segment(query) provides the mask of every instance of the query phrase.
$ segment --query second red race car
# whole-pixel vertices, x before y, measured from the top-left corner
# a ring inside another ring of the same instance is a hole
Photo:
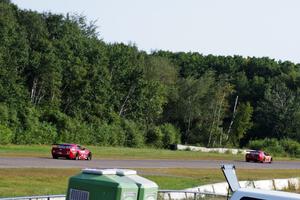
[[[80,160],[91,160],[92,158],[92,152],[88,149],[84,147],[77,144],[54,144],[52,145],[52,149],[51,151],[53,159],[56,159],[60,157],[63,157],[67,159]]]
[[[271,163],[273,160],[272,156],[265,152],[260,150],[252,150],[248,152],[247,152],[245,156],[246,163],[247,162],[251,162],[249,161],[264,163]]]

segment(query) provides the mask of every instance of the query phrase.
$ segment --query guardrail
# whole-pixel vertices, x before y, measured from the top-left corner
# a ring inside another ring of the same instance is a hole
[[[217,195],[213,193],[205,192],[194,191],[180,190],[159,190],[158,195],[158,200],[174,200],[178,199],[185,200],[183,199],[192,200],[212,200],[210,199],[219,200],[227,200],[229,196],[227,195]]]
[[[64,200],[66,199],[66,195],[62,195],[62,194],[60,195],[50,195],[34,196],[30,196],[16,197],[0,198],[2,200]]]
[[[158,200],[171,200],[180,198],[181,199],[196,200],[200,199],[202,200],[211,199],[217,197],[221,200],[222,199],[223,200],[227,199],[227,195],[217,195],[213,193],[203,192],[194,191],[178,190],[159,190],[158,193]],[[43,195],[41,196],[32,196],[14,197],[4,198],[0,198],[0,200],[65,200],[66,196],[67,195]]]

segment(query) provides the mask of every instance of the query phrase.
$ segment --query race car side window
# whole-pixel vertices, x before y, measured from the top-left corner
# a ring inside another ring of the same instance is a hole
[[[243,197],[239,200],[262,200],[264,199],[250,197]]]
[[[84,150],[86,149],[82,146],[79,145],[76,147],[80,150]]]

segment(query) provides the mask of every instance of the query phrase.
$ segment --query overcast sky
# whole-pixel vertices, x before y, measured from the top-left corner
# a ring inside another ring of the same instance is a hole
[[[102,39],[107,42],[122,42],[126,43],[131,42],[135,43],[139,49],[149,51],[161,49],[175,52],[180,51],[191,51],[201,53],[205,55],[209,54],[218,55],[236,55],[261,57],[266,56],[280,60],[288,60],[300,63],[300,0],[105,0],[11,0],[21,8],[35,10],[41,12],[46,11],[50,11],[54,13],[76,13],[85,15],[90,21],[97,20],[98,30]]]

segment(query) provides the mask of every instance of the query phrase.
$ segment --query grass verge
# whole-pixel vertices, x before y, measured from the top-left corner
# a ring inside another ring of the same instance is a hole
[[[26,196],[31,195],[61,194],[65,194],[67,188],[68,178],[80,172],[80,169],[39,169],[36,168],[32,169],[0,169],[0,197]],[[181,189],[199,186],[200,185],[215,183],[225,181],[221,171],[217,169],[198,169],[188,170],[179,168],[177,169],[137,169],[142,176],[154,181],[158,184],[160,189]],[[241,169],[236,171],[240,181],[241,180],[250,180],[273,179],[275,173],[277,178],[281,178],[300,177],[300,170],[247,170]]]
[[[222,154],[218,153],[210,153],[187,151],[174,151],[162,149],[140,148],[113,147],[112,147],[87,146],[93,153],[93,157],[99,159],[156,159],[164,159],[187,160],[244,160],[244,155],[240,154],[236,155],[233,155],[229,153]],[[0,157],[51,157],[51,145],[0,145]],[[274,160],[300,160],[300,159],[291,158],[285,157],[275,157]]]
[[[208,153],[188,151],[174,151],[161,149],[141,148],[112,147],[87,146],[93,153],[93,158],[104,159],[170,159],[193,160],[203,159],[212,160],[224,160],[243,159],[243,155],[222,154],[218,153]],[[51,145],[0,145],[0,157],[51,157]]]

